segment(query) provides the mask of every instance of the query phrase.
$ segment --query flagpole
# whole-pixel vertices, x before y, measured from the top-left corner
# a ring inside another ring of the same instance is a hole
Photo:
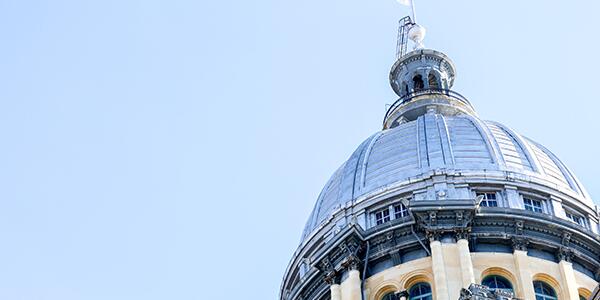
[[[414,0],[410,0],[410,4],[412,11],[412,19],[413,23],[416,23],[416,13],[415,9]]]

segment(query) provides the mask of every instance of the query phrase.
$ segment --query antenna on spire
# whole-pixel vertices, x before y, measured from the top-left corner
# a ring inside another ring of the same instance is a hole
[[[413,0],[398,0],[396,1],[403,5],[410,6],[412,10],[412,19],[409,15],[399,20],[399,26],[398,34],[397,51],[397,58],[399,58],[406,54],[408,41],[409,39],[413,41],[414,45],[414,49],[420,49],[424,48],[423,40],[426,32],[425,28],[421,26],[416,23],[416,17],[415,6]]]

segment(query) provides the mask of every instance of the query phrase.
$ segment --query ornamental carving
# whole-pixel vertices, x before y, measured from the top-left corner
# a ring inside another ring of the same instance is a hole
[[[567,262],[571,262],[573,257],[574,257],[574,251],[567,247],[562,246],[564,247],[560,247],[557,252],[557,258],[559,261],[563,261],[563,260]]]
[[[345,257],[342,262],[342,267],[346,268],[349,270],[358,270],[362,261],[359,257],[359,253],[362,249],[362,245],[360,241],[355,238],[351,238],[340,245],[340,249],[341,249]]]
[[[527,247],[529,243],[528,239],[523,237],[519,237],[513,236],[511,239],[513,250],[526,251],[527,251]]]
[[[328,258],[324,258],[320,263],[318,267],[318,268],[323,274],[324,281],[328,284],[338,284],[338,278],[337,273],[333,265],[329,259]]]
[[[491,289],[486,286],[477,284],[471,284],[468,289],[463,288],[460,293],[460,297],[459,300],[508,300],[515,299],[513,292],[506,291],[499,289]]]

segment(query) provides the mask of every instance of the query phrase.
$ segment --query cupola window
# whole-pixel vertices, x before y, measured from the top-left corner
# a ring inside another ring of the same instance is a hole
[[[430,90],[431,89],[440,89],[439,81],[435,74],[431,73],[430,73],[428,77],[428,82]]]
[[[424,83],[423,79],[421,75],[417,75],[413,77],[413,82],[414,90],[420,90],[424,89]]]

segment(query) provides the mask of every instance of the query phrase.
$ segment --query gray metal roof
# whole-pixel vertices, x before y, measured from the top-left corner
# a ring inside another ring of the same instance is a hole
[[[550,185],[571,190],[579,195],[582,200],[591,206],[593,202],[573,174],[554,154],[536,142],[523,137],[501,124],[495,122],[483,121],[474,116],[465,114],[450,116],[431,112],[420,116],[416,119],[376,133],[363,142],[344,164],[335,172],[322,191],[307,223],[302,237],[303,241],[338,208],[360,197],[391,185],[418,178],[423,174],[434,170],[445,169],[459,172],[477,170],[506,171],[521,174],[542,180]]]

